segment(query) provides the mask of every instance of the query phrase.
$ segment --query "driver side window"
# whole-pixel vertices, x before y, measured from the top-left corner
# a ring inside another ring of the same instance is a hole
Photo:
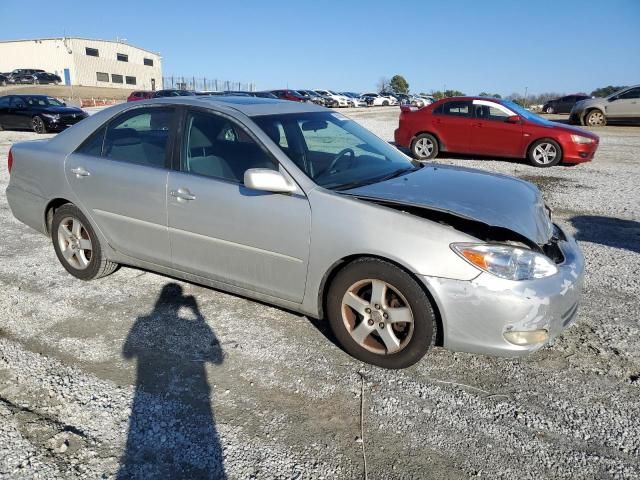
[[[189,173],[225,180],[240,184],[244,183],[244,174],[246,170],[254,168],[264,168],[277,170],[277,166],[268,153],[250,137],[242,127],[224,117],[213,114],[193,111],[187,115],[184,144],[182,158],[182,170]]]

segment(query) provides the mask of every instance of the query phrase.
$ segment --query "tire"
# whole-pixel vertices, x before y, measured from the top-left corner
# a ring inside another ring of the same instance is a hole
[[[57,209],[52,217],[51,236],[55,252],[60,262],[67,271],[76,278],[83,280],[93,280],[113,273],[117,269],[118,264],[110,261],[104,257],[100,243],[90,223],[83,213],[74,204],[65,204]]]
[[[439,152],[439,147],[438,140],[431,134],[424,133],[415,137],[411,144],[410,148],[413,158],[423,161],[435,158]]]
[[[589,112],[585,118],[585,125],[588,126],[597,127],[602,126],[606,126],[607,122],[606,117],[603,112],[597,109],[594,109]]]
[[[7,86],[7,82],[8,81],[4,80],[0,83],[1,86],[5,87]]]
[[[389,369],[396,369],[409,367],[419,361],[435,343],[438,328],[435,314],[430,299],[418,283],[409,274],[392,264],[380,259],[363,258],[347,265],[338,273],[330,285],[327,300],[327,314],[333,333],[344,350],[357,359],[370,364]],[[361,314],[345,303],[346,301],[356,305]],[[374,287],[376,292],[386,292],[379,296],[374,294]],[[407,322],[398,321],[399,317],[408,320]],[[376,302],[372,295],[383,300]],[[381,289],[380,284],[387,287]]]
[[[385,106],[389,106],[389,101],[385,101],[387,100],[383,101],[382,105]]]
[[[554,108],[550,106],[549,106],[545,109],[545,113],[550,114],[552,114],[556,113]]]
[[[550,167],[559,164],[562,160],[562,149],[558,143],[551,139],[540,139],[533,143],[529,148],[528,155],[529,162],[534,166],[542,168]]]
[[[48,130],[46,125],[42,119],[41,117],[36,115],[32,119],[32,128],[34,132],[39,134],[43,134],[47,133]]]

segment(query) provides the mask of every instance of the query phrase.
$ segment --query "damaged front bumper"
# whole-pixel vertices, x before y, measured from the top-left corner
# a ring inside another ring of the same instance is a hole
[[[582,289],[584,273],[584,258],[575,240],[564,232],[564,238],[557,243],[565,260],[558,265],[558,272],[550,277],[521,281],[514,281],[502,279],[488,273],[482,273],[470,281],[465,281],[423,276],[422,279],[433,295],[440,311],[443,327],[443,346],[451,350],[502,356],[520,356],[536,350],[557,336],[575,320]]]

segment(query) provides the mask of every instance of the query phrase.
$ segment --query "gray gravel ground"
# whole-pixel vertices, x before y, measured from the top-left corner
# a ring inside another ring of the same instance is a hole
[[[609,127],[598,129],[602,142],[594,162],[580,166],[537,169],[518,161],[446,156],[438,161],[516,175],[540,185],[559,222],[576,234],[588,260],[585,297],[577,323],[550,346],[520,361],[456,353],[437,348],[415,367],[401,371],[386,371],[360,364],[335,347],[324,324],[263,304],[139,270],[124,267],[111,276],[88,284],[70,277],[58,263],[49,240],[13,219],[3,194],[0,200],[0,478],[218,478],[347,479],[363,477],[362,445],[365,447],[370,479],[421,478],[640,478],[640,348],[639,344],[640,244],[640,127]],[[397,124],[397,107],[344,111],[389,141]],[[6,156],[11,142],[35,137],[28,132],[0,132],[0,192],[8,183]],[[361,374],[364,379],[364,443],[360,431]]]

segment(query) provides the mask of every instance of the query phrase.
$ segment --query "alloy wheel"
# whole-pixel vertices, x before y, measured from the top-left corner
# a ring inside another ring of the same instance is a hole
[[[432,154],[434,149],[434,145],[433,141],[429,138],[421,138],[416,141],[415,146],[416,153],[420,156],[424,158],[429,158]]]
[[[595,111],[591,113],[590,112],[588,119],[588,125],[593,126],[600,126],[604,124],[604,115],[601,113],[603,112]]]
[[[43,121],[39,116],[38,118],[37,116],[33,118],[32,123],[32,127],[34,131],[35,132],[39,134],[44,133],[45,133],[45,126]]]
[[[393,286],[385,281],[374,279],[367,279],[356,282],[349,287],[343,297],[341,307],[342,319],[347,330],[355,342],[362,347],[376,354],[386,355],[399,352],[405,348],[411,340],[414,330],[414,318],[412,310],[404,296]]]
[[[69,265],[78,270],[83,270],[87,268],[91,262],[93,251],[92,243],[88,232],[86,228],[79,219],[72,217],[65,217],[60,223],[58,229],[58,245],[64,259]]]
[[[533,157],[536,162],[542,165],[546,165],[551,163],[554,161],[558,154],[557,148],[553,144],[549,143],[541,143],[535,147],[533,151]]]

